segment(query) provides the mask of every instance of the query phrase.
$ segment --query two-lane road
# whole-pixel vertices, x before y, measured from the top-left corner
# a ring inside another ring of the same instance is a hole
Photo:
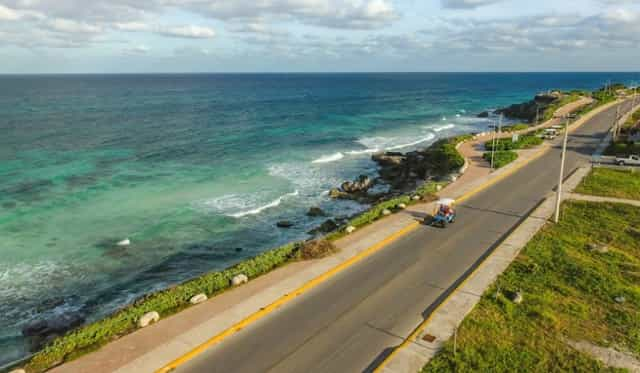
[[[484,255],[506,234],[548,193],[557,185],[561,150],[556,148],[532,162],[517,172],[471,198],[458,208],[459,217],[457,223],[445,230],[423,226],[391,244],[379,252],[300,297],[272,314],[206,351],[176,370],[180,372],[357,372],[369,370],[420,323],[439,302],[442,296]],[[586,163],[612,123],[616,111],[614,107],[594,117],[570,135],[566,169],[567,175],[581,163]]]

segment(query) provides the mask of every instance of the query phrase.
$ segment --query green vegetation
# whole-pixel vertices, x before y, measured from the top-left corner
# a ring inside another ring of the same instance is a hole
[[[511,138],[507,138],[497,139],[495,143],[495,149],[498,151],[502,151],[524,149],[530,148],[539,145],[543,143],[543,139],[537,136],[537,132],[533,133],[530,133],[518,136],[518,142],[513,142]],[[484,146],[487,151],[493,150],[494,146],[493,141],[487,141]]]
[[[632,128],[636,126],[636,125],[640,123],[640,109],[634,112],[627,120],[624,124],[623,126],[623,130],[627,130]]]
[[[616,156],[627,157],[631,155],[640,155],[640,144],[631,143],[625,142],[615,142],[617,143],[612,143],[604,150],[604,155]]]
[[[514,161],[518,158],[518,154],[516,152],[509,150],[503,151],[496,151],[494,155],[494,168],[501,168]],[[492,152],[484,152],[483,157],[486,161],[491,162]]]
[[[530,126],[530,125],[522,123],[512,125],[504,126],[500,129],[504,132],[508,132],[507,133],[519,131],[528,129]]]
[[[564,94],[561,98],[556,100],[544,109],[543,117],[543,121],[546,121],[552,119],[556,111],[563,106],[573,102],[577,101],[583,97],[581,95],[574,93],[569,94]]]
[[[457,329],[457,352],[454,357],[452,341],[446,342],[444,349],[421,372],[471,372],[480,371],[503,372],[519,371],[523,372],[612,371],[590,356],[567,345],[566,340],[586,341],[605,347],[616,347],[640,356],[640,319],[637,311],[640,306],[640,229],[640,208],[627,205],[572,202],[563,204],[561,223],[556,225],[549,224],[530,241],[512,264],[485,293],[479,303]],[[523,303],[513,303],[510,296],[518,290],[523,294]],[[615,298],[624,296],[626,301],[618,303]],[[605,247],[609,250],[598,251],[599,247]]]
[[[245,274],[250,278],[254,278],[266,273],[288,262],[298,260],[300,253],[300,243],[293,243],[261,254],[222,271],[209,273],[166,290],[150,294],[140,299],[116,313],[101,320],[72,331],[65,335],[55,340],[40,351],[28,362],[26,369],[30,372],[41,372],[61,363],[76,358],[85,353],[92,351],[109,342],[135,330],[137,321],[144,314],[151,311],[156,311],[163,317],[173,314],[189,306],[189,299],[196,294],[203,293],[212,296],[229,288],[231,280],[237,274]]]
[[[464,157],[457,151],[456,146],[462,142],[471,139],[472,135],[462,135],[454,137],[440,140],[431,145],[427,151],[428,157],[427,161],[432,167],[432,171],[436,174],[445,175],[459,169],[464,165],[465,161]]]
[[[576,190],[578,193],[609,197],[640,200],[640,172],[636,172],[628,170],[621,170],[605,168],[594,168],[591,172],[581,183]]]

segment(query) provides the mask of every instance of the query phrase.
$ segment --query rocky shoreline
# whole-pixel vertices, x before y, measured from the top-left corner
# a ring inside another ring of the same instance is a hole
[[[485,111],[477,115],[480,118],[487,118],[492,115],[503,115],[508,118],[524,121],[528,123],[533,123],[543,118],[546,111],[554,104],[559,102],[566,95],[559,91],[553,91],[551,92],[538,94],[531,100],[524,102],[510,105],[509,107],[500,108],[490,113],[489,111]]]

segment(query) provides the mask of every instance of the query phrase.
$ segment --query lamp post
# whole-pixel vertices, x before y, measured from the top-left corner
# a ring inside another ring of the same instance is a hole
[[[562,152],[561,157],[561,162],[559,178],[559,182],[557,187],[556,204],[555,215],[554,220],[557,224],[559,221],[560,208],[562,196],[562,187],[564,175],[564,168],[566,156],[566,151],[568,139],[568,120],[565,116],[565,131],[564,135]]]

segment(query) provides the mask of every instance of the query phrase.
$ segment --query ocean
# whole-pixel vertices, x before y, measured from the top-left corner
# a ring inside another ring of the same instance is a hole
[[[329,200],[327,190],[361,174],[376,175],[370,153],[386,150],[405,151],[426,146],[441,137],[487,129],[491,120],[476,118],[478,112],[530,99],[537,92],[550,89],[595,89],[608,81],[628,83],[640,79],[640,73],[595,73],[471,74],[419,73],[411,74],[281,74],[84,75],[0,76],[0,365],[28,354],[29,346],[20,331],[27,322],[60,314],[79,312],[94,321],[143,295],[210,271],[220,269],[284,243],[308,237],[307,232],[325,219],[304,214],[311,206],[319,206],[333,216],[351,215],[367,208],[354,202]],[[283,219],[296,223],[291,229],[277,229],[274,223]],[[115,242],[128,238],[132,245],[120,248]]]

